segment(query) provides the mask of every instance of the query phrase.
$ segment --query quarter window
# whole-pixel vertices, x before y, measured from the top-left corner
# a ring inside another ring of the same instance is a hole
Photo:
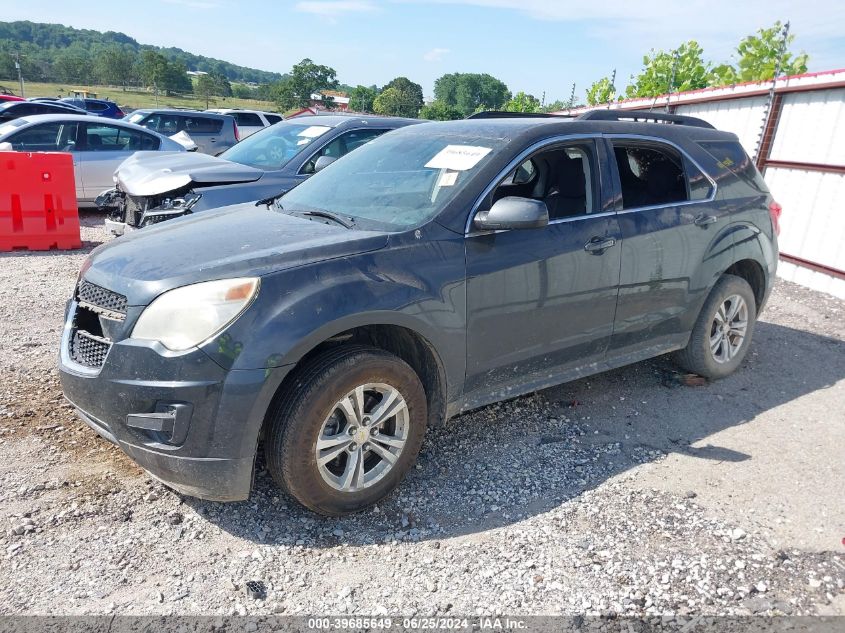
[[[668,148],[621,143],[614,143],[614,152],[618,169],[624,209],[669,204],[690,200],[684,169],[684,162],[678,153]],[[696,181],[698,195],[701,195],[700,182]],[[701,179],[707,182],[701,173]]]

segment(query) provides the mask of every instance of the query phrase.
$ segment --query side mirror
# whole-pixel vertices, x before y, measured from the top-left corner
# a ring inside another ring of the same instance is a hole
[[[490,210],[476,214],[473,225],[479,230],[488,230],[525,229],[540,228],[547,226],[549,222],[549,215],[545,202],[528,198],[516,197],[505,197],[495,202]]]
[[[319,157],[315,163],[314,170],[314,174],[324,169],[329,165],[336,161],[338,157],[324,156]]]

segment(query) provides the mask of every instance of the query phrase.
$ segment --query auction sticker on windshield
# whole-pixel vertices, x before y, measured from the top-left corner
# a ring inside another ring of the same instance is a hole
[[[425,166],[427,168],[442,169],[446,169],[454,171],[465,171],[471,169],[491,151],[491,148],[479,146],[459,145],[447,145],[444,149],[437,153]]]

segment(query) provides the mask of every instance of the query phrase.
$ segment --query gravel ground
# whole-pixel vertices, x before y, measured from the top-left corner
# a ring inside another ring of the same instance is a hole
[[[0,254],[0,457],[0,614],[51,614],[479,614],[845,614],[845,502],[845,436],[845,302],[779,282],[756,333],[751,355],[735,377],[699,386],[677,374],[668,359],[657,359],[472,412],[428,433],[418,466],[398,492],[373,511],[343,519],[321,519],[279,495],[259,462],[255,489],[248,503],[220,504],[183,497],[152,481],[126,457],[79,422],[61,396],[55,365],[64,304],[86,252],[107,238],[96,215],[83,215],[84,251]],[[246,590],[248,580],[262,583],[258,598]]]

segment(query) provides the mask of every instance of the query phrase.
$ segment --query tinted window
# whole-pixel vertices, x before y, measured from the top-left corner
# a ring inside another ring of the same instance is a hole
[[[52,122],[34,126],[24,129],[7,139],[16,151],[74,151],[76,141],[78,123],[73,123]]]
[[[125,151],[158,150],[159,140],[144,133],[116,126],[87,124],[86,133],[86,151]]]
[[[85,109],[90,112],[103,112],[107,110],[109,106],[103,103],[94,101],[85,101]]]
[[[236,123],[240,126],[244,126],[263,127],[264,125],[260,117],[254,113],[249,113],[241,112],[239,113],[230,113],[234,116]]]
[[[283,119],[282,118],[281,116],[269,114],[265,114],[265,117],[271,125],[279,122]]]
[[[647,146],[614,142],[614,151],[620,179],[624,209],[669,204],[688,200],[687,186],[684,173],[683,162],[677,152],[667,147]]]
[[[341,157],[387,131],[385,130],[367,129],[369,130],[355,130],[342,134],[330,142],[303,165],[301,173],[306,174],[310,174],[314,173],[315,163],[320,156],[327,156],[335,158]]]
[[[490,204],[501,198],[512,196],[541,200],[546,203],[551,220],[575,216],[595,211],[598,203],[598,182],[596,176],[594,146],[589,143],[544,150],[531,157],[506,176],[494,191]]]
[[[711,196],[713,187],[711,181],[688,159],[684,157],[684,165],[687,176],[689,192],[689,199],[694,201],[707,199]]]
[[[706,150],[716,161],[717,166],[722,169],[727,169],[756,191],[763,193],[769,192],[762,176],[739,142],[699,142],[700,146]]]
[[[217,119],[199,116],[183,116],[184,128],[189,135],[193,133],[208,134],[217,134],[222,130],[223,122],[221,119]]]

